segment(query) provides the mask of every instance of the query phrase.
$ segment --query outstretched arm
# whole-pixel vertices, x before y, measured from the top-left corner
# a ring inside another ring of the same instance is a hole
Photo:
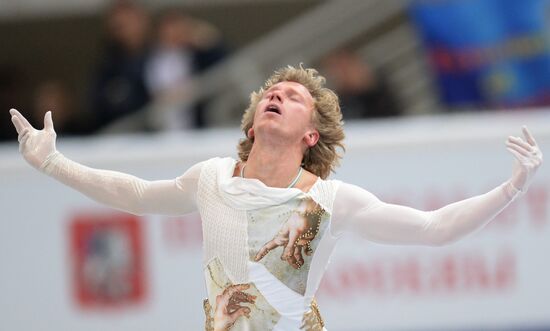
[[[44,130],[36,130],[29,123],[17,110],[13,109],[10,112],[14,124],[18,133],[19,149],[26,161],[34,167],[91,198],[108,206],[138,215],[149,214],[181,215],[195,210],[195,198],[198,180],[202,164],[199,163],[191,168],[181,176],[171,180],[148,181],[123,173],[114,171],[90,168],[70,160],[57,151],[55,145],[56,134],[53,127],[51,112],[47,112],[44,119]]]
[[[533,175],[542,162],[542,154],[528,130],[524,126],[523,130],[527,143],[517,137],[508,137],[507,147],[515,157],[515,162],[512,178],[486,193],[455,202],[433,211],[422,211],[410,207],[383,202],[371,193],[354,185],[342,183],[339,188],[336,196],[332,221],[332,233],[338,235],[345,231],[352,231],[359,234],[365,238],[379,243],[403,244],[440,245],[453,242],[482,227],[491,220],[516,198],[526,192]]]

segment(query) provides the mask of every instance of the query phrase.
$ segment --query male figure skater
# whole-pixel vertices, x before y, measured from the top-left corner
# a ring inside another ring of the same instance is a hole
[[[19,135],[20,149],[23,156],[32,166],[101,203],[135,214],[156,214],[179,215],[198,210],[202,220],[204,247],[203,265],[208,297],[203,303],[206,316],[205,330],[326,330],[315,301],[314,296],[334,246],[343,233],[352,231],[371,241],[399,244],[442,245],[456,240],[486,224],[515,199],[525,193],[537,169],[542,163],[542,154],[535,140],[526,127],[522,128],[525,139],[509,136],[505,144],[515,158],[512,176],[500,185],[486,193],[455,202],[433,211],[423,211],[400,205],[385,203],[365,189],[327,177],[337,165],[340,157],[336,149],[343,148],[342,119],[337,96],[324,86],[324,78],[313,69],[296,68],[288,66],[274,73],[258,91],[251,94],[250,104],[243,117],[242,128],[246,137],[238,144],[239,160],[231,158],[214,158],[196,164],[179,177],[171,180],[148,181],[118,172],[90,168],[69,160],[56,150],[54,129],[51,112],[46,113],[44,130],[35,130],[18,111],[11,109],[12,120]]]

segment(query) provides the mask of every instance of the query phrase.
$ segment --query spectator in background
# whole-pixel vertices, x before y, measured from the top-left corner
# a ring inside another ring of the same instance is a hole
[[[56,130],[59,136],[70,135],[82,135],[90,133],[93,128],[92,123],[89,118],[85,118],[84,113],[78,112],[73,99],[67,85],[58,80],[51,79],[41,83],[37,88],[34,94],[34,104],[32,108],[32,113],[30,117],[30,121],[37,126],[41,124],[46,112],[53,110],[56,115]]]
[[[400,115],[401,111],[397,106],[391,92],[387,87],[383,80],[355,53],[349,50],[342,49],[334,52],[327,56],[322,62],[322,67],[327,76],[327,80],[331,82],[340,99],[342,113],[344,119],[374,118]]]
[[[94,79],[92,87],[92,111],[97,117],[96,127],[100,128],[124,116],[138,111],[150,101],[150,95],[144,81],[144,69],[148,54],[150,18],[144,9],[132,1],[124,0],[118,0],[108,11],[106,17],[106,28],[107,40],[102,60]]]
[[[8,109],[16,105],[29,109],[28,101],[26,97],[27,87],[27,80],[24,72],[13,65],[6,64],[4,65],[0,65],[0,109]],[[3,115],[0,119],[0,141],[17,140],[17,135],[12,132],[10,121]]]
[[[208,23],[189,16],[177,10],[172,9],[161,15],[157,27],[156,42],[146,66],[146,85],[161,106],[154,110],[162,113],[151,117],[159,121],[152,125],[158,129],[176,129],[197,128],[205,126],[203,114],[204,102],[190,104],[185,101],[185,94],[193,75],[200,73],[221,59],[227,54],[219,31]]]

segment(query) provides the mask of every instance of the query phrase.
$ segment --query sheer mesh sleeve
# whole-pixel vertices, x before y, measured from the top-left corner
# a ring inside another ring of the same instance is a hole
[[[188,213],[196,210],[196,196],[198,180],[202,166],[202,162],[195,165],[182,175],[172,180],[165,180],[149,181],[127,174],[119,172],[92,168],[82,165],[67,158],[57,151],[42,164],[42,171],[61,182],[73,188],[94,200],[107,206],[138,215],[150,214],[179,215]]]
[[[486,193],[449,204],[436,210],[428,211],[419,210],[406,206],[383,202],[373,194],[357,186],[344,183],[340,185],[335,198],[331,232],[337,236],[347,231],[352,231],[371,241],[382,243],[397,244],[441,245],[453,242],[482,227],[491,220],[518,196],[519,191],[512,186],[510,182],[506,182]]]

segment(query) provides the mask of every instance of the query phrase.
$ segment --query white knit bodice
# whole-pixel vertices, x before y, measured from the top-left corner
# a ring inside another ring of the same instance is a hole
[[[238,210],[224,203],[222,198],[218,189],[218,177],[217,173],[218,167],[216,163],[220,159],[212,159],[205,162],[200,175],[197,196],[197,201],[198,209],[202,219],[203,239],[203,262],[205,266],[213,257],[218,257],[220,261],[225,267],[230,278],[237,283],[244,283],[247,279],[247,271],[246,264],[248,256],[247,252],[245,248],[247,244],[247,229],[246,212],[243,210]]]
[[[233,206],[226,202],[220,189],[220,182],[229,180],[233,174],[236,163],[236,160],[229,158],[214,158],[204,162],[199,179],[197,195],[197,206],[202,219],[203,237],[203,262],[205,266],[213,257],[218,257],[226,269],[231,279],[237,283],[243,283],[248,280],[246,263],[248,259],[247,246],[247,210],[257,209],[253,203],[246,208],[246,200],[243,205]],[[327,181],[319,179],[307,194],[296,192],[294,197],[303,196],[309,196],[318,203],[330,214],[333,206],[334,197],[338,181]],[[237,180],[259,182],[255,180],[236,178]]]
[[[254,296],[250,319],[238,319],[230,330],[298,330],[305,319],[312,322],[311,330],[321,329],[317,318],[306,318],[308,312],[312,312],[313,298],[337,239],[330,233],[330,221],[334,197],[338,182],[318,179],[308,193],[293,188],[289,189],[269,188],[258,180],[233,177],[236,160],[229,158],[214,158],[203,163],[197,187],[197,204],[203,226],[204,257],[203,261],[208,295],[207,316],[215,316],[213,303],[223,301],[224,294],[239,286],[247,286],[239,296]],[[284,245],[275,246],[259,259],[254,258],[266,243],[273,241],[290,222],[307,220],[312,230],[309,246],[310,254],[304,254],[303,266],[296,268],[280,258],[285,249]]]

